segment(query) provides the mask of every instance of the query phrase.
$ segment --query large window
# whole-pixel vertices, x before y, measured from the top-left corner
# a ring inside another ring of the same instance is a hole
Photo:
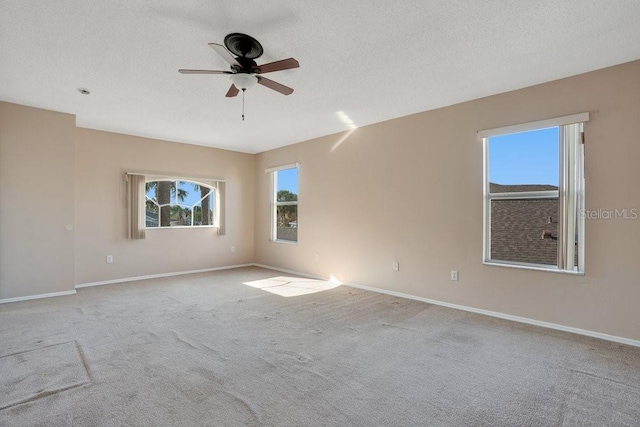
[[[146,209],[145,222],[147,228],[210,226],[214,226],[215,213],[214,188],[204,184],[190,181],[174,180],[156,180],[145,182],[145,201]]]
[[[480,132],[484,143],[484,263],[573,272],[584,272],[584,216],[580,214],[584,209],[583,122],[588,121],[588,113]]]
[[[271,240],[285,242],[297,242],[298,238],[298,165],[289,165],[277,168],[272,168],[267,170],[271,176]]]

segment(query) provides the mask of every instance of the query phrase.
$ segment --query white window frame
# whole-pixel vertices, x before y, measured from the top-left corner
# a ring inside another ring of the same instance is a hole
[[[145,195],[145,205],[147,200],[149,200],[158,207],[158,227],[148,227],[145,223],[145,228],[148,230],[171,228],[205,228],[218,227],[218,207],[216,202],[217,196],[217,192],[216,187],[210,184],[206,184],[201,181],[196,181],[184,178],[173,179],[162,178],[158,179],[149,179],[145,181],[145,184],[152,182],[158,182],[162,181],[167,182],[176,182],[176,189],[178,186],[178,182],[185,182],[191,184],[195,184],[209,189],[209,193],[204,197],[210,197],[212,201],[213,211],[211,212],[213,219],[212,224],[198,225],[194,225],[195,217],[195,206],[202,201],[202,198],[192,205],[183,204],[178,201],[175,203],[169,203],[162,205],[158,204],[157,200],[151,199]],[[177,206],[191,209],[191,225],[162,226],[160,224],[160,209],[165,206]]]
[[[221,214],[222,206],[219,189],[220,183],[224,183],[224,180],[218,179],[206,179],[181,176],[145,175],[145,183],[158,181],[177,182],[186,182],[201,185],[210,189],[210,196],[213,200],[213,224],[201,225],[193,225],[195,215],[193,213],[193,206],[185,205],[178,203],[168,205],[186,206],[191,208],[192,212],[191,221],[192,225],[180,226],[167,226],[147,227],[145,222],[145,230],[177,229],[200,229],[215,228],[219,230],[221,227]],[[145,198],[143,208],[145,210],[146,200],[146,193]],[[157,213],[160,214],[160,208]]]
[[[297,169],[298,175],[298,187],[299,189],[300,171],[299,163],[289,164],[268,168],[264,171],[270,175],[270,237],[269,241],[277,243],[297,244],[298,240],[295,241],[278,239],[277,236],[277,208],[280,206],[298,206],[300,192],[298,189],[298,201],[279,202],[277,199],[277,190],[278,186],[277,177],[277,172],[289,169]],[[299,208],[298,208],[296,229],[297,227],[299,230]]]
[[[480,131],[478,134],[483,140],[483,264],[576,274],[584,274],[585,248],[585,221],[583,213],[585,209],[584,150],[583,137],[583,124],[589,120],[589,113],[581,113],[573,115]],[[559,203],[558,234],[558,262],[556,266],[499,260],[491,260],[491,200],[502,200],[544,199],[547,198],[557,198]],[[491,193],[489,178],[489,137],[546,129],[552,127],[559,127],[559,185],[557,191],[540,191],[505,193]],[[573,262],[567,262],[575,255],[575,235],[578,240],[578,266],[572,266]],[[575,224],[571,224],[568,217],[571,213],[575,215]],[[569,201],[573,197],[575,207]]]

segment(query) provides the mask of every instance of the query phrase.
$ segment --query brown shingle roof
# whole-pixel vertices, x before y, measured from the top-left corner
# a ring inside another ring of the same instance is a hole
[[[496,260],[522,262],[538,264],[557,265],[557,241],[550,239],[541,239],[543,230],[550,230],[553,236],[557,235],[558,199],[528,199],[524,200],[491,200],[491,259]],[[553,222],[547,223],[550,216]]]
[[[505,185],[493,183],[490,183],[490,192],[493,193],[518,192],[543,191],[554,191],[559,190],[557,186],[542,184],[536,184],[514,185]]]
[[[542,239],[542,232],[549,231],[552,236],[557,236],[558,204],[558,198],[551,199],[491,200],[491,259],[497,260],[549,265],[557,265],[557,241],[550,238]],[[490,189],[491,193],[546,191],[554,191],[559,190],[557,186],[542,184],[516,185],[505,185],[490,183]],[[548,223],[550,217],[552,222]]]

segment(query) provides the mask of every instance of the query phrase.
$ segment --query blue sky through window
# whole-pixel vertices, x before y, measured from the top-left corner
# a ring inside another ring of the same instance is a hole
[[[550,128],[506,135],[495,136],[489,138],[489,182],[504,185],[533,184],[544,184],[558,186],[559,178],[559,127]]]
[[[278,175],[277,186],[278,186],[277,191],[286,190],[294,194],[298,194],[298,168],[292,168],[290,169],[285,169],[277,171]]]

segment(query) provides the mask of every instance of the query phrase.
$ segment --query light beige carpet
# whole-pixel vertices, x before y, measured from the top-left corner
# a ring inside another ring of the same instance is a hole
[[[66,342],[6,355],[0,356],[0,372],[2,376],[0,383],[0,411],[16,405],[42,398],[86,384],[90,381],[90,376],[76,342]]]
[[[0,426],[118,426],[122,425],[227,426],[554,426],[559,425],[640,426],[640,349],[349,288],[283,278],[281,273],[255,268],[233,270],[83,289],[75,296],[0,305]]]

